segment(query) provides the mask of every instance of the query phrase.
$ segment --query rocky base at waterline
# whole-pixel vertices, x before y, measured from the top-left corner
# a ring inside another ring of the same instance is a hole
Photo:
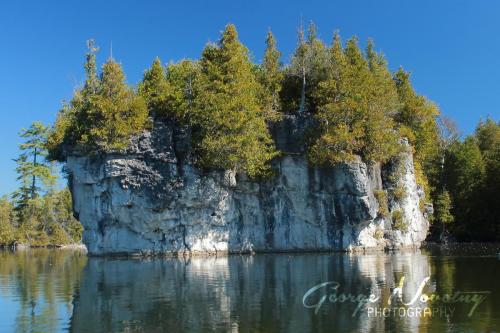
[[[272,132],[281,156],[274,161],[275,176],[265,181],[252,181],[245,176],[227,171],[204,172],[195,167],[192,162],[189,128],[177,126],[171,123],[156,121],[152,129],[133,139],[128,149],[124,152],[90,157],[73,152],[67,155],[67,169],[74,202],[74,213],[84,226],[83,240],[92,255],[121,254],[231,253],[282,251],[319,251],[418,247],[427,235],[428,223],[419,205],[423,195],[416,183],[411,152],[402,153],[397,160],[386,165],[368,165],[361,161],[324,168],[310,166],[305,155],[304,134],[310,123],[307,117],[287,116],[273,128]]]

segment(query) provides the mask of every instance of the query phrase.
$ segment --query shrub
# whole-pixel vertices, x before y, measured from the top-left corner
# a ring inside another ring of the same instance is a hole
[[[406,191],[404,187],[400,186],[399,186],[395,188],[393,192],[394,198],[396,201],[400,201],[403,200],[406,195]]]
[[[378,240],[382,239],[384,235],[384,231],[379,227],[378,226],[374,233],[373,237]]]
[[[374,192],[375,198],[376,198],[379,205],[378,214],[383,217],[388,217],[389,213],[387,198],[386,192],[383,190],[375,190]]]
[[[400,210],[394,210],[392,214],[393,226],[396,230],[405,231],[407,231],[408,227],[404,219],[403,212]]]

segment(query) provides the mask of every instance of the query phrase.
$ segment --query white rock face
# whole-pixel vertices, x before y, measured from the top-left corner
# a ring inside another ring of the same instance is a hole
[[[391,195],[389,179],[393,168],[367,165],[360,161],[331,168],[316,168],[308,165],[301,139],[308,122],[302,118],[288,117],[272,130],[278,147],[284,153],[274,164],[277,176],[265,181],[252,181],[242,175],[219,171],[203,172],[194,167],[189,156],[189,130],[157,122],[151,132],[147,132],[134,140],[127,152],[97,157],[71,155],[67,157],[67,168],[74,201],[74,210],[84,227],[84,241],[90,254],[172,254],[186,252],[199,253],[283,251],[352,250],[374,248],[418,246],[426,237],[428,224],[419,208],[419,197],[415,180],[412,157],[409,153],[401,154],[403,167],[397,179],[398,187],[404,187],[406,194],[402,200],[396,201]],[[387,189],[390,211],[402,210],[407,231],[394,230],[390,218],[380,216],[374,190]]]

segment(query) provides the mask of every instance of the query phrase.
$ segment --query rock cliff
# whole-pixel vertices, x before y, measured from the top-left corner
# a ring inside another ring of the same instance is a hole
[[[152,129],[133,139],[127,151],[99,156],[84,156],[74,153],[68,155],[66,168],[73,196],[75,214],[84,226],[84,241],[90,254],[153,254],[242,252],[355,250],[360,249],[419,246],[427,235],[428,223],[420,209],[421,191],[416,184],[411,152],[404,152],[394,161],[382,167],[358,161],[329,168],[308,166],[303,139],[310,123],[307,117],[288,116],[271,129],[277,146],[283,154],[272,163],[276,175],[268,180],[255,181],[229,171],[201,171],[192,164],[189,129],[166,122],[155,121]],[[388,209],[384,210],[380,207],[386,199]]]

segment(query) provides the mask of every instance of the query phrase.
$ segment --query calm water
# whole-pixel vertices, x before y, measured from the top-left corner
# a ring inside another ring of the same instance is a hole
[[[0,332],[56,332],[60,331],[83,332],[500,332],[500,271],[499,246],[461,246],[456,249],[437,248],[411,252],[361,255],[344,254],[270,255],[157,259],[148,260],[88,258],[80,252],[65,250],[33,250],[13,252],[0,251]],[[457,292],[469,293],[450,301],[418,299],[409,304],[423,282],[424,295],[453,295]],[[310,290],[321,283],[326,285]]]

